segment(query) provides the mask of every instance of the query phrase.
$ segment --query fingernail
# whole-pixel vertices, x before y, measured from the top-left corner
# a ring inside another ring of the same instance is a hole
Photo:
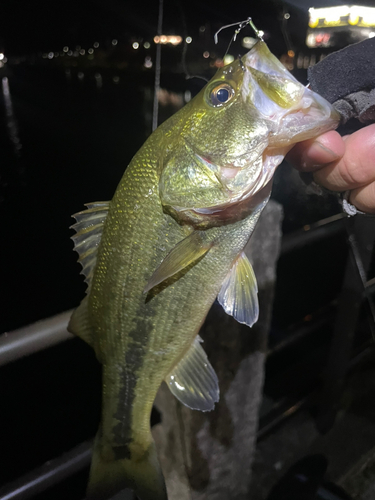
[[[341,156],[336,153],[317,140],[315,140],[310,147],[308,156],[315,158],[315,156],[323,151],[325,154],[329,154],[331,157],[331,159],[325,163],[328,163],[335,160],[339,158]]]
[[[303,152],[301,160],[299,170],[306,171],[314,171],[319,169],[339,159],[341,157],[336,153],[317,140],[316,140]]]

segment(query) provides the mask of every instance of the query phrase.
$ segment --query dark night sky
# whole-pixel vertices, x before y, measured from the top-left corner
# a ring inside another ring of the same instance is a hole
[[[61,3],[48,0],[3,0],[1,4],[0,25],[0,43],[7,52],[18,54],[23,54],[46,50],[60,50],[61,46],[68,44],[89,44],[96,40],[110,39],[114,37],[125,40],[132,36],[154,36],[156,32],[159,0],[147,1],[105,0],[65,0]],[[230,23],[244,19],[250,15],[255,19],[267,24],[266,29],[274,29],[280,23],[278,18],[285,2],[274,0],[228,2],[228,0],[164,0],[164,27],[175,34],[184,32],[184,25],[187,30],[193,30],[205,22]],[[288,0],[288,4],[292,4],[295,11],[306,12],[309,6],[321,7],[327,5],[337,5],[345,2],[338,0]],[[360,5],[374,5],[374,0],[360,0]],[[298,30],[302,23],[296,23],[292,29]]]
[[[114,38],[125,41],[131,36],[153,37],[156,33],[159,1],[155,0],[151,3],[122,1],[118,0],[66,0],[62,2],[52,2],[48,0],[36,0],[32,2],[23,0],[3,0],[0,19],[0,43],[6,52],[21,55],[40,51],[61,50],[63,45],[76,44],[91,44],[94,40],[103,41]],[[259,18],[263,23],[270,24],[265,29],[272,29],[274,23],[279,24],[278,15],[282,10],[282,3],[278,0],[270,0],[259,2],[239,2],[234,5],[222,0],[191,1],[187,2],[172,0],[164,0],[164,28],[170,32],[176,34],[196,30],[199,26],[208,22],[218,25],[238,21],[250,15],[255,19]]]

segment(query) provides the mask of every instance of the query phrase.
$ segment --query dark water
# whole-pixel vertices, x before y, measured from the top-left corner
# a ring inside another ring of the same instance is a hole
[[[83,203],[110,198],[128,162],[145,139],[145,125],[142,111],[142,89],[128,80],[125,87],[111,83],[111,75],[103,76],[104,82],[102,89],[96,89],[95,81],[69,83],[63,72],[41,71],[22,68],[9,75],[9,85],[22,148],[19,158],[15,157],[3,117],[1,139],[1,149],[6,152],[2,159],[1,220],[3,238],[2,283],[4,289],[6,317],[1,318],[1,330],[11,329],[76,305],[85,290],[77,274],[79,270],[70,239],[71,214],[83,209]]]
[[[98,88],[94,74],[86,76],[86,80],[79,82],[75,74],[69,82],[64,72],[19,68],[7,74],[13,115],[7,117],[5,95],[0,101],[0,138],[2,155],[0,195],[2,312],[1,317],[1,333],[76,306],[84,295],[85,288],[70,240],[72,219],[70,215],[82,209],[85,202],[110,199],[127,164],[146,137],[146,125],[144,117],[145,89],[131,79],[115,84],[110,73],[102,75],[102,87]],[[0,485],[11,480],[93,436],[97,429],[100,407],[100,368],[91,349],[77,339],[2,368],[0,375],[1,410],[0,415]],[[14,134],[18,135],[22,149],[15,150]],[[85,478],[78,497],[83,497]],[[10,119],[13,123],[12,129],[7,126]]]

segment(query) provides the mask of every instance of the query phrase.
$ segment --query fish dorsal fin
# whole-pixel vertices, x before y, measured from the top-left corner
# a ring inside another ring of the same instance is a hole
[[[256,279],[253,269],[246,255],[242,252],[235,262],[223,283],[217,299],[227,314],[231,315],[240,323],[247,324],[250,328],[258,319],[259,309],[257,293],[258,291]]]
[[[175,367],[168,375],[165,380],[173,395],[183,404],[192,409],[204,411],[211,411],[214,407],[215,403],[219,401],[219,388],[217,376],[214,370],[208,360],[205,352],[201,346],[202,339],[197,335],[188,351]]]
[[[150,278],[143,292],[146,293],[156,286],[185,268],[206,254],[213,244],[204,241],[204,236],[202,231],[195,231],[181,241],[170,251]]]
[[[89,285],[85,293],[88,293],[93,272],[96,263],[97,253],[97,249],[100,242],[104,223],[108,213],[109,206],[109,202],[97,202],[86,204],[87,209],[73,215],[77,222],[70,227],[77,232],[72,238],[74,242],[74,249],[79,255],[78,261],[82,264],[82,273],[85,277],[85,282]]]

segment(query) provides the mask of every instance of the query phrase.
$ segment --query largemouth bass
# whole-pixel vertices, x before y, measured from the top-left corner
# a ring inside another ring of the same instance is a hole
[[[103,367],[103,404],[101,425],[96,438],[87,495],[88,499],[105,499],[127,486],[133,488],[142,500],[167,500],[167,495],[150,430],[150,415],[154,399],[161,383],[165,380],[173,394],[184,404],[191,408],[205,411],[212,410],[219,399],[218,380],[201,345],[199,330],[216,296],[228,314],[250,326],[258,319],[257,285],[253,270],[243,250],[270,195],[274,171],[293,144],[336,127],[339,117],[328,102],[299,83],[270,52],[261,39],[245,56],[220,70],[199,94],[151,135],[128,166],[111,202],[100,202],[87,205],[87,210],[76,214],[74,243],[88,283],[87,295],[72,316],[69,329],[91,345]]]

